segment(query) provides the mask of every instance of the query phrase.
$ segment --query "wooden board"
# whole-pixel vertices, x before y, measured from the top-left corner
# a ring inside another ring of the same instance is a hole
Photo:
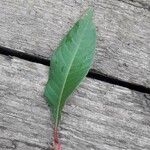
[[[113,85],[92,79],[86,78],[84,81],[76,91],[69,99],[70,99],[65,107],[63,116],[60,127],[60,137],[64,150],[138,150],[150,150],[150,144],[150,95],[143,94],[138,92],[132,91],[126,88]],[[48,69],[46,66],[26,61],[17,58],[2,56],[1,54],[0,59],[0,137],[0,150],[49,150],[49,145],[52,140],[52,122],[51,122],[49,109],[43,96],[44,87],[47,79]]]
[[[150,0],[118,0],[134,6],[140,8],[146,9],[150,11]]]
[[[58,0],[45,0],[47,1],[39,0],[23,0],[25,1],[17,0],[14,1],[10,0],[0,0],[0,45],[27,53],[36,55],[40,57],[44,57],[48,59],[52,52],[57,46],[61,39],[72,26],[77,21],[79,17],[89,5],[93,5],[95,12],[95,21],[97,28],[97,50],[94,61],[93,68],[97,73],[103,74],[132,83],[150,87],[150,13],[149,8],[150,4],[150,0],[109,0],[105,1],[103,0],[95,1],[91,0],[85,1],[77,0],[66,1]]]

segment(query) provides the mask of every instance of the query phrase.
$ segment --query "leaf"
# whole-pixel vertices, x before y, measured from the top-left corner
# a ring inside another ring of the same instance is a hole
[[[95,26],[92,21],[93,12],[90,8],[85,15],[85,16],[80,19],[63,39],[53,55],[51,60],[51,64],[49,73],[49,77],[45,90],[45,95],[48,99],[48,103],[51,108],[55,123],[55,127],[57,127],[61,117],[61,112],[68,97],[74,90],[79,84],[84,77],[85,77],[89,70],[92,63],[92,61],[95,49],[96,41],[96,33]]]

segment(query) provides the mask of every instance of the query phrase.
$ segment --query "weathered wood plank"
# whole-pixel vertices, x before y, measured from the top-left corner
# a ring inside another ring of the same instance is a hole
[[[150,12],[150,0],[118,0],[126,3],[127,3],[136,7],[137,7],[149,10]]]
[[[0,45],[28,53],[44,57],[48,59],[52,52],[57,46],[63,36],[76,21],[88,5],[93,5],[95,12],[95,20],[97,28],[97,51],[95,56],[95,60],[93,65],[93,69],[100,73],[133,83],[142,85],[150,88],[150,51],[149,53],[150,45],[150,11],[144,8],[150,5],[150,0],[145,0],[141,1],[137,0],[132,1],[130,0],[109,0],[105,1],[101,0],[97,1],[92,0],[84,1],[81,6],[80,0],[76,1],[48,0],[45,1],[41,0],[33,1],[35,0],[14,0],[16,1],[8,0],[0,0]]]
[[[150,0],[145,0],[141,1],[135,0],[134,1],[128,0],[127,1],[111,0],[104,1],[102,0],[96,1],[92,0],[84,1],[82,6],[79,1],[74,1],[48,0],[44,1],[38,0],[39,1],[29,0],[23,1],[1,0],[0,3],[0,45],[28,53],[48,58],[52,53],[63,36],[74,23],[85,8],[90,4],[94,6],[95,12],[95,20],[97,28],[97,50],[93,67],[98,73],[102,73],[109,76],[133,83],[142,85],[150,88],[150,51],[149,53],[150,45],[150,10],[143,8],[150,5]]]
[[[150,107],[148,107],[150,96],[121,87],[98,81],[86,78],[86,79],[80,86],[73,96],[70,97],[70,101],[66,105],[60,127],[61,132],[60,135],[64,150],[124,150],[128,149],[133,150],[150,150]],[[0,60],[0,105],[0,150],[7,150],[11,149],[16,150],[48,150],[49,144],[52,140],[52,122],[51,122],[49,109],[43,97],[43,91],[47,79],[48,67],[16,58],[12,58],[0,55]]]

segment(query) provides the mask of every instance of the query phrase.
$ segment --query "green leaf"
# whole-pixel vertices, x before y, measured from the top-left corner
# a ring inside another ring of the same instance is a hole
[[[96,41],[96,33],[95,26],[92,21],[93,12],[92,9],[88,9],[88,10],[84,16],[78,21],[64,38],[61,42],[59,46],[56,50],[53,56],[52,56],[50,69],[49,73],[49,77],[45,90],[45,96],[47,97],[48,103],[51,108],[55,123],[56,128],[57,127],[61,117],[61,112],[68,97],[74,90],[79,84],[84,77],[85,77],[89,70],[92,63],[92,61],[95,49]]]

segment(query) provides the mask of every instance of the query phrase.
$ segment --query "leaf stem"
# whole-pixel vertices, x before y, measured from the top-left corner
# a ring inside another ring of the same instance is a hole
[[[58,132],[58,128],[56,126],[54,129],[54,141],[55,143],[59,143]]]
[[[58,128],[56,126],[54,129],[54,135],[53,148],[55,150],[62,150],[62,146],[59,142]]]

